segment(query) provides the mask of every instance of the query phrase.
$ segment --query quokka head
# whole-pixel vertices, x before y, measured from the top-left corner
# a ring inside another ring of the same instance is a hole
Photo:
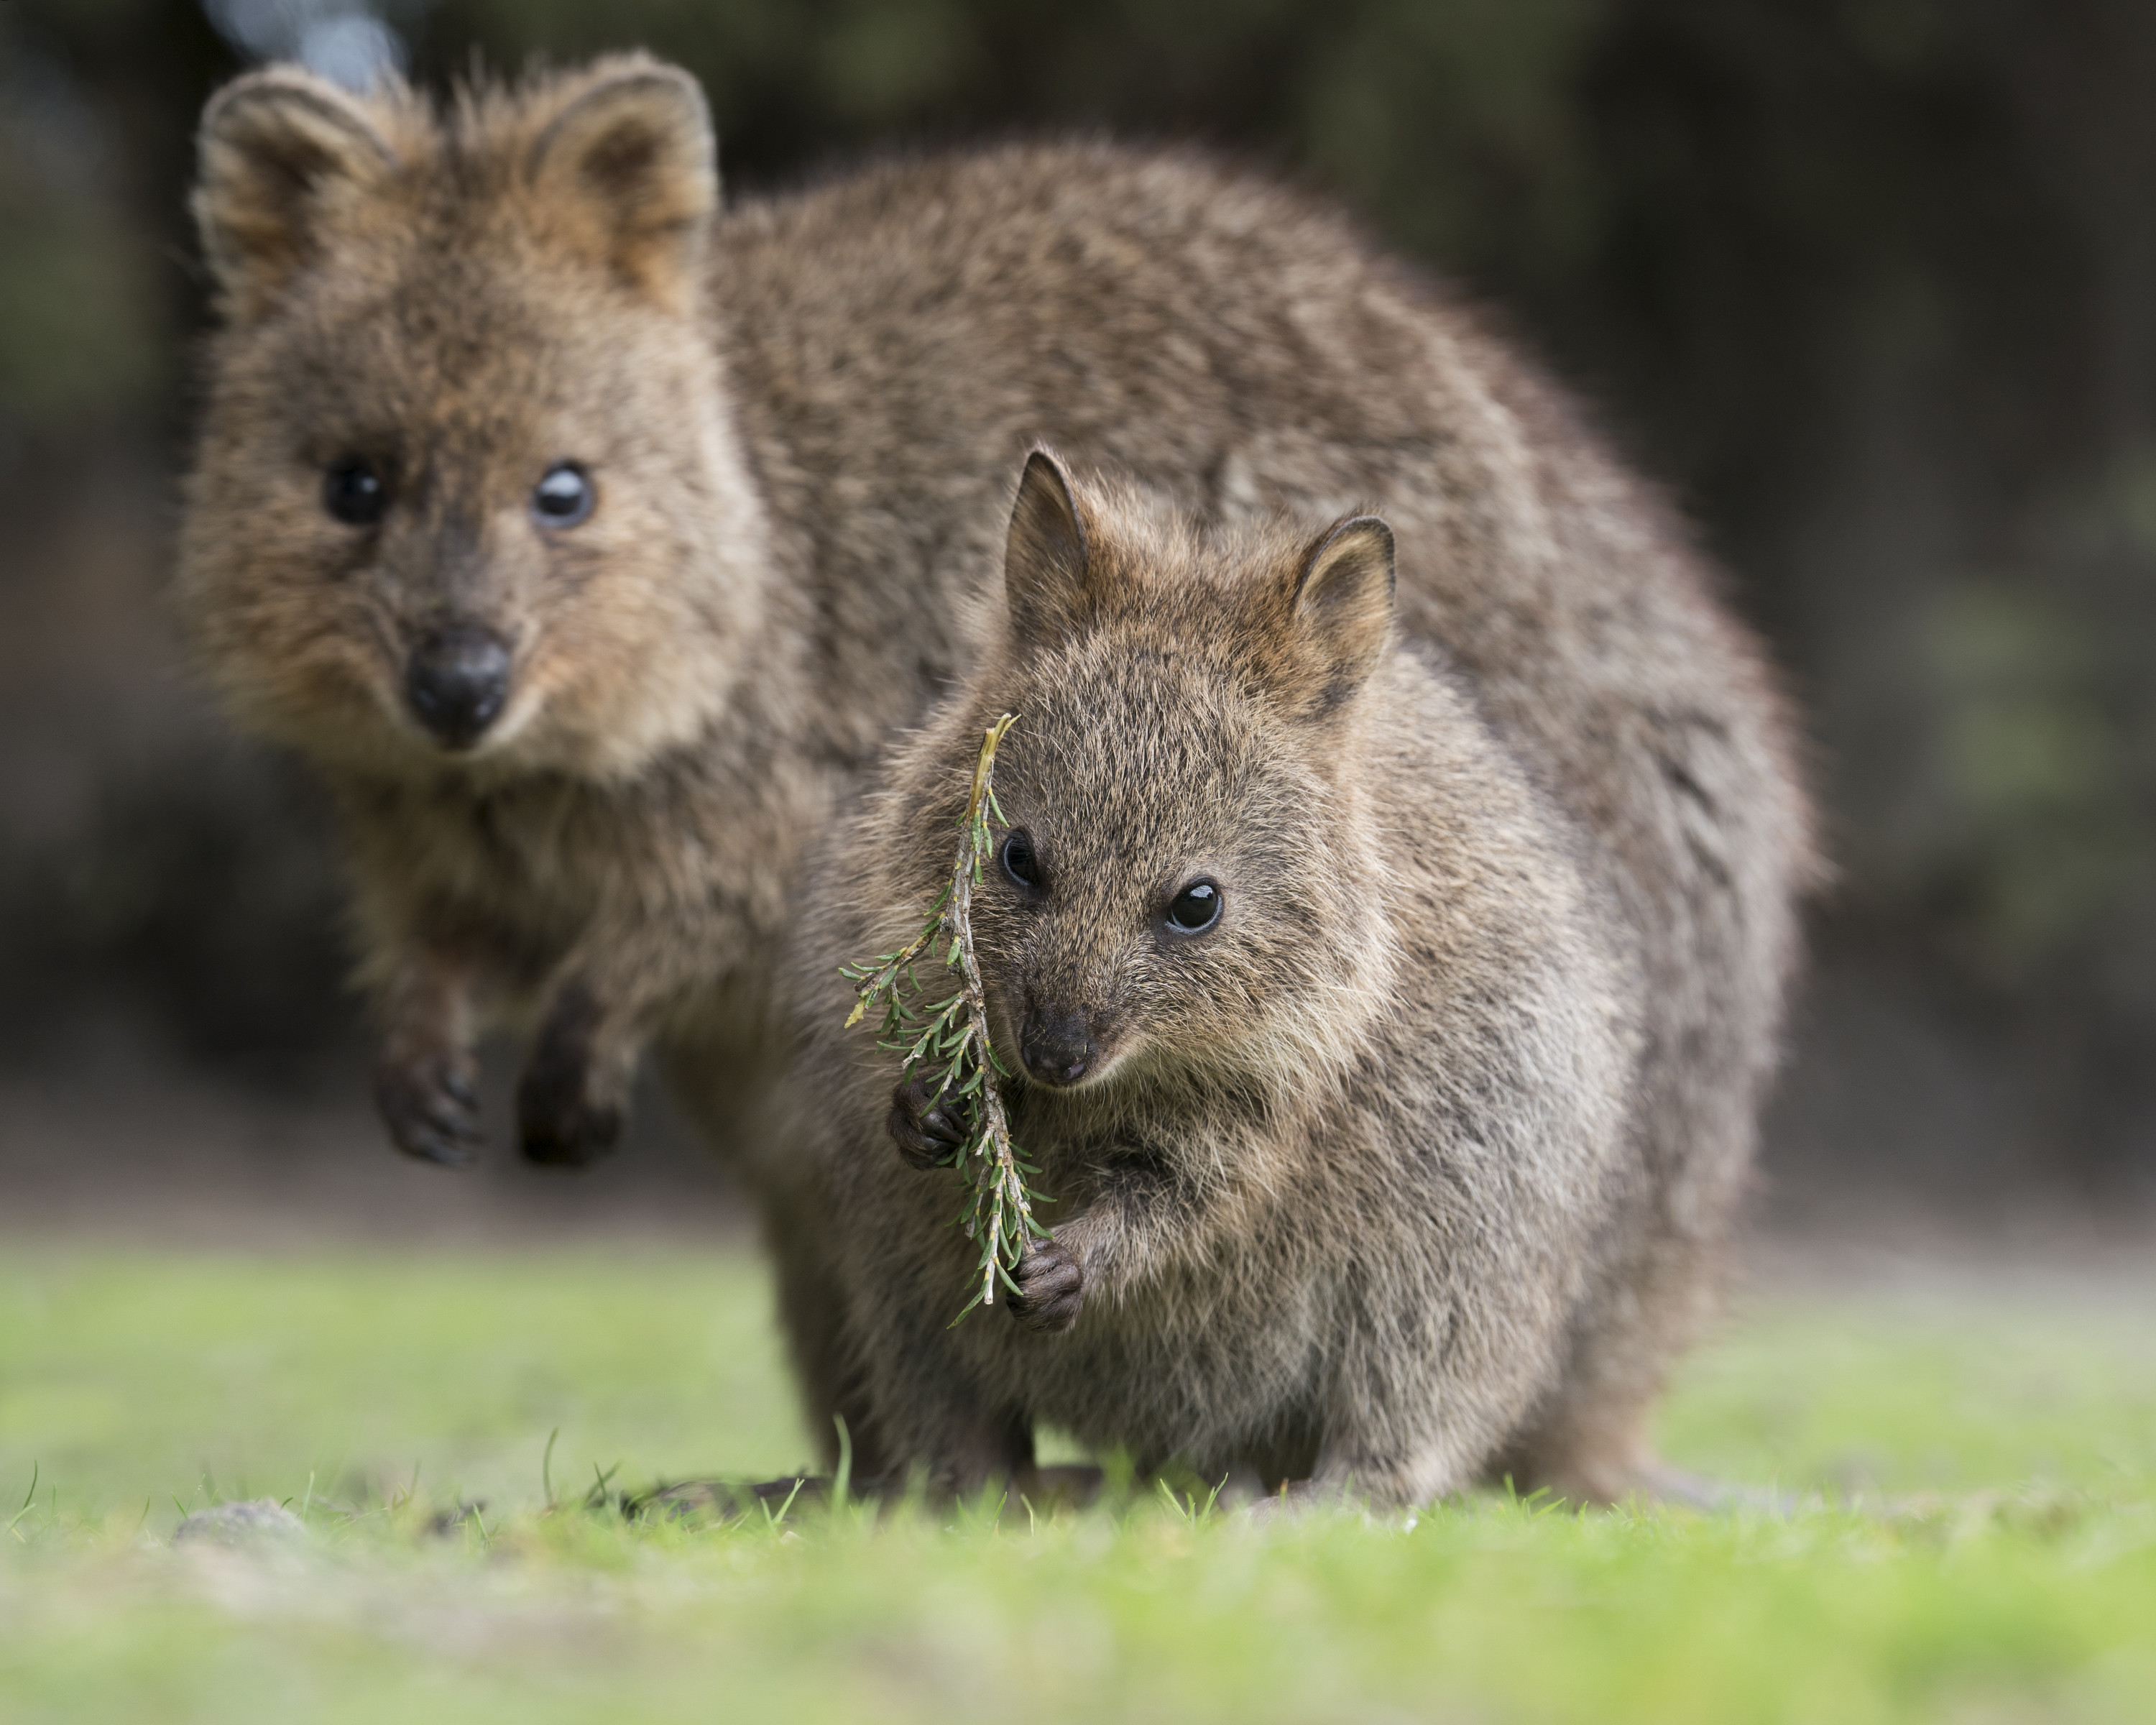
[[[712,134],[701,93],[685,73],[633,57],[516,91],[473,90],[439,110],[400,86],[358,98],[296,69],[270,68],[228,85],[205,110],[195,208],[223,325],[210,349],[208,399],[182,535],[181,596],[212,674],[257,727],[326,753],[423,769],[449,757],[608,776],[696,734],[725,697],[756,607],[762,521],[727,419],[704,308],[705,254],[717,198]]]
[[[985,663],[964,718],[983,723],[1003,710],[1019,716],[998,751],[995,783],[1003,815],[993,862],[975,894],[974,924],[996,1045],[1033,1085],[1061,1091],[1207,1071],[1232,1082],[1295,1082],[1339,1060],[1379,1004],[1391,952],[1386,863],[1367,819],[1363,747],[1392,628],[1393,535],[1376,517],[1347,518],[1316,534],[1283,525],[1210,537],[1154,510],[1132,491],[1075,481],[1050,454],[1037,450],[1026,463],[1009,531],[1007,636]]]

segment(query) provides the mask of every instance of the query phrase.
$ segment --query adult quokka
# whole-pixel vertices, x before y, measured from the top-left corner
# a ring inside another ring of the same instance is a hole
[[[809,920],[831,954],[899,946],[947,873],[980,729],[1005,711],[1019,716],[998,755],[997,796],[1009,824],[973,899],[973,934],[1014,1138],[1040,1167],[1054,1235],[1019,1264],[1017,1296],[954,1327],[976,1252],[952,1224],[949,1106],[893,1083],[896,1056],[866,1060],[841,1031],[842,989],[825,990],[804,1100],[834,1194],[854,1345],[880,1453],[957,1489],[1029,1466],[1036,1420],[1136,1455],[1414,1503],[1475,1481],[1565,1389],[1572,1337],[1593,1320],[1597,1255],[1621,1254],[1625,1191],[1652,1178],[1627,1123],[1645,1011],[1635,943],[1584,861],[1589,839],[1496,737],[1455,667],[1394,633],[1394,535],[1368,516],[1317,531],[1199,528],[1122,489],[1072,483],[1048,454],[1026,465],[1009,532],[1007,624],[964,688],[893,760],[890,788],[841,834]]]
[[[721,208],[709,116],[685,74],[634,56],[435,105],[397,85],[361,98],[285,67],[236,80],[205,110],[195,207],[220,307],[181,541],[180,592],[207,665],[244,722],[311,756],[335,793],[349,838],[366,964],[383,1025],[377,1092],[394,1140],[412,1154],[455,1161],[476,1145],[470,1047],[490,1018],[533,1026],[516,1133],[535,1160],[578,1163],[613,1142],[639,1050],[654,1042],[690,1105],[741,1157],[770,1229],[815,1430],[845,1400],[810,1195],[768,1134],[740,1129],[769,1059],[772,999],[809,847],[888,738],[968,670],[993,614],[1012,474],[1035,440],[1147,479],[1204,521],[1380,507],[1403,535],[1399,626],[1463,668],[1494,731],[1579,825],[1650,981],[1647,1047],[1629,1127],[1656,1174],[1633,1194],[1649,1259],[1609,1270],[1630,1293],[1578,1347],[1605,1374],[1581,1408],[1553,1406],[1542,1461],[1571,1478],[1622,1481],[1670,1339],[1689,1325],[1727,1230],[1773,1050],[1806,839],[1778,708],[1751,645],[1712,599],[1678,531],[1502,347],[1322,206],[1192,157],[1094,146],[1013,148],[890,163],[790,196]]]

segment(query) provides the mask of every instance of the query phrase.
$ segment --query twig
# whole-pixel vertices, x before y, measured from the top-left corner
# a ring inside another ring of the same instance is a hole
[[[921,932],[904,947],[868,964],[845,966],[842,973],[857,983],[857,1002],[846,1024],[860,1023],[874,1004],[883,1004],[880,1044],[903,1054],[903,1075],[910,1080],[919,1067],[934,1065],[941,1073],[927,1106],[945,1106],[965,1117],[963,1140],[948,1160],[965,1178],[968,1196],[956,1220],[980,1244],[981,1289],[958,1315],[961,1319],[977,1305],[993,1304],[998,1280],[1016,1292],[1011,1275],[1029,1239],[1048,1237],[1033,1216],[1032,1203],[1049,1201],[1027,1183],[1037,1171],[1013,1142],[996,1075],[1009,1076],[988,1040],[987,1006],[970,921],[972,893],[993,852],[988,816],[1007,826],[992,788],[995,751],[1016,716],[1005,713],[984,733],[961,828],[961,840],[949,878],[928,911]],[[958,991],[938,1003],[925,1019],[911,1001],[921,991],[916,966],[939,954],[945,968],[957,972]]]

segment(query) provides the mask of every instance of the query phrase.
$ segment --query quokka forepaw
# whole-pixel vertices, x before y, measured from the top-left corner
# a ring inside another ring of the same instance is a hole
[[[611,1153],[619,1143],[625,1119],[620,1107],[593,1101],[574,1086],[557,1082],[559,1075],[535,1061],[526,1071],[518,1090],[518,1117],[522,1153],[527,1161],[540,1166],[572,1168],[583,1167]]]
[[[384,1058],[376,1071],[376,1097],[378,1111],[397,1147],[410,1157],[444,1166],[460,1167],[472,1163],[484,1144],[478,1098],[466,1062],[448,1054],[415,1059]]]
[[[959,1111],[943,1101],[930,1105],[934,1091],[927,1079],[916,1078],[901,1083],[894,1091],[893,1106],[887,1118],[887,1130],[903,1158],[912,1167],[926,1170],[945,1165],[964,1140],[965,1128]]]
[[[1011,1275],[1019,1291],[1004,1291],[1012,1316],[1028,1328],[1045,1332],[1060,1332],[1071,1327],[1079,1316],[1084,1301],[1084,1273],[1079,1260],[1060,1242],[1050,1239],[1031,1241]]]
[[[588,993],[572,988],[564,993],[548,1017],[519,1083],[516,1104],[523,1157],[538,1166],[581,1168],[610,1153],[619,1142],[626,1112],[619,1098],[603,1092],[593,1052],[597,1011]]]

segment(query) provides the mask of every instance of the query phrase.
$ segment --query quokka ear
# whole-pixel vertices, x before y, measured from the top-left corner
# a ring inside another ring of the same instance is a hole
[[[1321,680],[1315,711],[1329,712],[1353,696],[1371,675],[1387,647],[1392,627],[1395,578],[1395,545],[1390,526],[1379,517],[1363,515],[1339,521],[1314,543],[1303,562],[1293,593],[1292,614],[1298,644]]]
[[[295,67],[275,66],[242,76],[224,86],[206,105],[199,132],[199,177],[191,205],[227,316],[249,321],[270,310],[291,277],[319,249],[322,230],[338,207],[384,179],[398,166],[393,151],[362,104],[336,85]]]
[[[1057,459],[1045,449],[1035,449],[1029,456],[1021,476],[1009,525],[1006,557],[1006,594],[1013,634],[1020,644],[1046,644],[1065,639],[1085,618],[1088,547],[1084,520],[1070,475]]]
[[[686,71],[653,61],[634,58],[603,72],[547,125],[531,146],[529,168],[532,183],[582,251],[610,268],[624,284],[671,310],[685,312],[695,305],[705,238],[719,200],[716,145],[709,110],[700,85]]]

